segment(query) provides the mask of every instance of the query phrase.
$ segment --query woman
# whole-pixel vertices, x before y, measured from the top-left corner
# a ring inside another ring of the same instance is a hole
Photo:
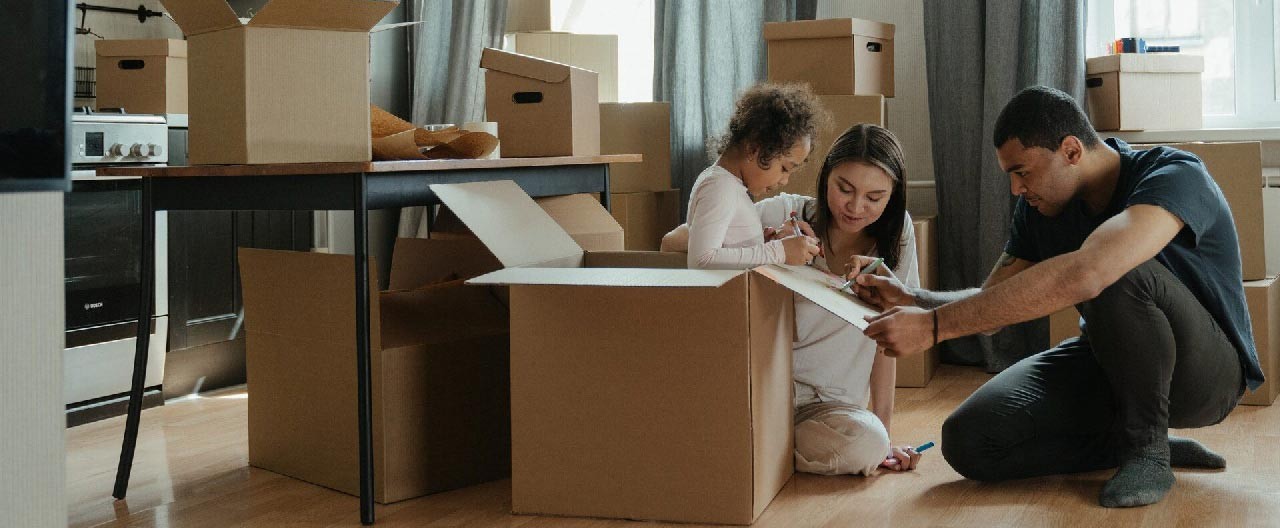
[[[797,339],[794,344],[796,470],[822,474],[871,474],[879,467],[900,471],[913,470],[921,456],[908,446],[890,448],[889,436],[896,374],[896,359],[877,353],[876,344],[856,328],[798,295],[795,299]],[[870,256],[884,258],[884,263],[906,286],[919,286],[913,227],[905,206],[905,164],[901,146],[893,134],[880,126],[861,124],[848,129],[835,141],[820,170],[816,198],[787,194],[766,199],[754,204],[764,226],[766,240],[793,235],[796,228],[820,240],[822,253],[811,265],[842,276]],[[662,251],[688,251],[688,228],[684,224],[662,238]]]

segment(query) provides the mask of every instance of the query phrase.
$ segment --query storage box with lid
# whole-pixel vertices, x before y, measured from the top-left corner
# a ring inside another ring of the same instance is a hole
[[[1089,116],[1094,127],[1100,131],[1127,130],[1189,130],[1202,128],[1203,123],[1203,110],[1201,76],[1204,69],[1204,59],[1200,56],[1180,54],[1147,54],[1125,53],[1091,58],[1086,61],[1086,86]]]
[[[774,82],[808,82],[815,93],[822,95],[879,95],[894,97],[894,24],[851,18],[835,19],[766,23],[764,29],[768,59],[768,80]]]

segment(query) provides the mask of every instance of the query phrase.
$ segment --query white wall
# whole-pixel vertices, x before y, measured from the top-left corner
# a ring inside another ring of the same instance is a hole
[[[937,209],[932,182],[934,177],[929,115],[928,91],[923,20],[923,0],[819,0],[817,6],[817,18],[859,18],[895,24],[895,97],[887,100],[887,125],[902,141],[907,159],[909,183],[908,196],[909,209],[915,215],[936,214]]]
[[[67,522],[64,451],[65,416],[62,401],[62,353],[64,341],[63,236],[63,194],[56,192],[0,194],[0,362],[0,477],[0,525],[36,528],[65,526]]]

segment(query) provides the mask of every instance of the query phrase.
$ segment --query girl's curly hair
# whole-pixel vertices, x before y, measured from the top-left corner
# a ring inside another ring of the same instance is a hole
[[[763,170],[768,168],[772,162],[794,146],[801,138],[806,137],[813,141],[820,122],[827,118],[817,98],[806,84],[784,84],[762,83],[749,88],[738,98],[726,132],[708,141],[708,148],[713,158],[733,147],[744,147],[758,149],[756,164]]]

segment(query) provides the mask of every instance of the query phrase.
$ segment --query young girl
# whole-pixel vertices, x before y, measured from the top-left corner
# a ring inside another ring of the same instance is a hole
[[[795,418],[795,458],[798,471],[825,474],[873,474],[877,467],[900,471],[913,469],[921,457],[908,446],[890,448],[889,429],[893,411],[896,359],[877,353],[876,343],[852,326],[798,295],[795,299],[797,338],[794,344]],[[867,255],[880,257],[906,285],[918,286],[919,280],[912,223],[905,207],[905,166],[901,146],[890,131],[874,125],[854,125],[835,141],[821,168],[817,185],[817,198],[785,194],[759,201],[754,207],[767,235],[793,233],[792,211],[799,212],[803,221],[793,222],[806,233],[819,235],[824,253],[812,265],[842,275],[849,263],[858,266],[868,261]],[[663,238],[663,251],[683,251],[688,230],[682,225]]]
[[[712,143],[712,148],[719,157],[716,163],[702,172],[692,186],[688,212],[688,267],[699,269],[743,269],[770,263],[800,265],[808,262],[820,251],[813,237],[794,235],[766,242],[760,217],[753,207],[751,196],[761,196],[788,181],[789,174],[806,161],[815,132],[819,104],[806,86],[761,84],[749,89],[738,98],[726,133]]]

